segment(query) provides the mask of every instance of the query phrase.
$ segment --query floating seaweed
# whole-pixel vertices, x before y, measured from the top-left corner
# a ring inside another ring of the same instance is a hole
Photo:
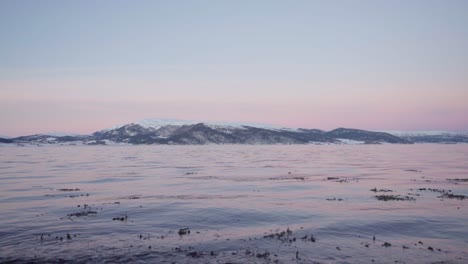
[[[412,197],[408,196],[392,195],[375,195],[376,199],[380,201],[415,201],[416,199]]]

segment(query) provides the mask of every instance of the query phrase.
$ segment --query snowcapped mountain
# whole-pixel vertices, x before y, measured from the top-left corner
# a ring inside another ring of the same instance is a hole
[[[337,144],[365,144],[394,143],[407,144],[412,142],[381,132],[374,132],[352,129],[346,129],[342,128],[327,132],[315,129],[288,128],[274,125],[258,123],[224,122],[219,122],[192,120],[156,119],[145,119],[140,121],[103,130],[93,133],[92,138],[98,142],[104,142],[104,141],[129,144],[175,144],[179,145],[196,144],[310,144],[308,143],[328,144],[332,143]]]
[[[448,134],[427,135],[427,134],[398,135],[385,132],[376,132],[347,128],[338,128],[328,132],[316,129],[291,128],[259,123],[221,122],[180,120],[168,119],[145,119],[140,121],[101,130],[89,135],[35,135],[13,138],[3,143],[29,144],[44,145],[48,144],[65,145],[86,145],[141,144],[199,145],[206,144],[376,144],[387,143],[391,144],[434,143],[447,143],[468,142],[468,135]]]
[[[166,126],[174,126],[195,125],[201,123],[209,127],[214,128],[237,128],[242,129],[245,127],[253,127],[266,129],[287,130],[291,130],[291,128],[287,128],[279,126],[268,124],[252,122],[236,122],[214,121],[190,120],[168,119],[163,119],[152,118],[148,119],[144,119],[131,124],[139,125],[144,128],[148,128],[157,129]],[[119,126],[115,126],[110,129],[105,130],[117,129],[124,126],[129,126],[127,125],[121,125]]]
[[[300,144],[308,143],[309,139],[303,136],[307,134],[317,134],[316,131],[299,130],[264,124],[254,123],[216,122],[192,121],[160,119],[146,119],[141,121],[125,125],[112,129],[106,129],[92,134],[96,139],[101,140],[107,139],[116,142],[121,142],[133,144]],[[319,136],[313,141],[326,142],[326,138]]]

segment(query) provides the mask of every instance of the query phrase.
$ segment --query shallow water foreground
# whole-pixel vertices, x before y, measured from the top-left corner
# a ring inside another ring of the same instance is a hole
[[[468,263],[468,145],[427,145],[351,145],[233,146],[86,146],[0,147],[0,262],[90,262],[220,263]]]

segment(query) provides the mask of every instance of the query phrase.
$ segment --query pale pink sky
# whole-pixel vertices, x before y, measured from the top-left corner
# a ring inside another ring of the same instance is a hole
[[[468,15],[468,1],[349,1],[186,1],[182,4],[175,1],[120,2],[110,1],[0,1],[0,135],[13,136],[50,132],[92,133],[98,130],[147,118],[166,118],[267,123],[293,127],[328,129],[347,127],[375,130],[433,130],[468,131]]]
[[[272,75],[271,80],[257,79],[249,80],[192,78],[188,80],[168,80],[160,78],[124,75],[104,76],[95,76],[43,77],[39,78],[0,80],[0,85],[3,89],[0,108],[2,124],[11,124],[3,127],[0,133],[12,136],[48,132],[70,132],[87,134],[118,124],[124,124],[146,118],[170,118],[204,120],[261,122],[294,127],[329,129],[340,127],[350,127],[375,130],[466,130],[468,122],[467,92],[462,85],[452,82],[450,92],[446,92],[446,85],[432,82],[388,81],[384,84],[373,81],[348,78],[337,80],[315,77],[298,81],[279,78]]]

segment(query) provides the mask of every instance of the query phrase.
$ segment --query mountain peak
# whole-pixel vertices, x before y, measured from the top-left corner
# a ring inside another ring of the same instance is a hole
[[[236,128],[251,127],[269,129],[278,129],[291,130],[288,128],[281,126],[263,123],[255,122],[243,122],[221,121],[192,120],[171,119],[161,118],[147,118],[149,119],[144,119],[133,123],[141,126],[145,128],[152,128],[157,129],[164,126],[170,126],[168,125],[174,126],[193,125],[202,123],[207,126],[212,127],[227,127]]]

